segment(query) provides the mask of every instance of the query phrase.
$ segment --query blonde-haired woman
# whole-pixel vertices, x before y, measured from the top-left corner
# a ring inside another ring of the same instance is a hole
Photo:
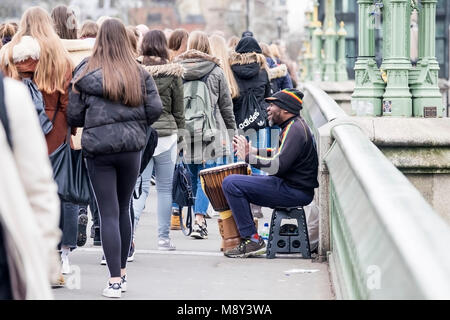
[[[271,51],[278,65],[285,64],[287,67],[290,78],[292,83],[292,87],[296,88],[298,83],[298,80],[296,74],[295,67],[293,66],[293,62],[288,59],[282,52],[280,46],[273,42],[270,46]]]
[[[231,50],[235,50],[236,47],[239,42],[240,39],[237,36],[233,36],[229,38],[228,42],[228,46]]]
[[[183,65],[186,71],[183,77],[185,82],[194,81],[204,81],[208,89],[211,100],[211,105],[214,119],[219,132],[211,142],[202,142],[202,148],[201,153],[196,150],[192,143],[188,143],[185,155],[190,170],[193,175],[193,191],[196,198],[194,207],[195,217],[195,223],[191,236],[198,239],[206,239],[208,234],[206,222],[205,218],[209,202],[202,190],[200,181],[198,174],[200,170],[213,167],[219,164],[223,164],[227,155],[224,151],[224,138],[227,137],[227,129],[237,130],[232,105],[232,100],[229,87],[220,60],[212,55],[210,43],[206,33],[199,31],[194,31],[189,36],[187,47],[188,51],[178,57],[175,61]],[[186,141],[194,141],[188,138]]]
[[[47,11],[39,7],[31,7],[25,11],[22,17],[18,31],[10,43],[2,48],[3,54],[0,54],[2,58],[1,65],[6,75],[19,80],[26,78],[31,79],[42,93],[45,104],[46,115],[53,121],[53,129],[45,136],[49,155],[53,152],[65,141],[68,129],[66,117],[66,111],[68,104],[68,89],[72,76],[72,63],[62,43],[54,29],[53,21]],[[61,243],[63,267],[63,272],[70,272],[68,257],[70,250],[76,248],[78,207],[61,199],[61,217],[60,228],[64,231]]]
[[[229,63],[230,52],[225,40],[222,36],[218,35],[212,35],[209,39],[211,47],[211,52],[213,56],[220,59],[222,64],[222,68],[224,72],[231,95],[233,99],[238,97],[239,93],[239,89],[237,83],[235,79]]]
[[[239,88],[229,63],[230,51],[226,43],[225,38],[219,35],[213,35],[209,37],[211,48],[212,57],[213,56],[221,60],[221,66],[224,72],[228,87],[230,91],[232,99],[236,99],[239,95]],[[231,147],[229,151],[227,148],[232,142],[226,135],[223,142],[224,154],[231,155]],[[227,162],[232,160],[230,158]]]
[[[286,89],[290,89],[293,88],[292,82],[288,72],[288,67],[284,64],[278,64],[276,59],[273,54],[270,46],[264,43],[260,44],[263,54],[266,58],[266,60],[269,67],[269,79],[271,82],[273,93]]]

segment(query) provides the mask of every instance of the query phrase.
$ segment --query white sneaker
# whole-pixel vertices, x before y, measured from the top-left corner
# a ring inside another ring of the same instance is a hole
[[[122,292],[126,292],[127,290],[127,277],[125,274],[122,278],[121,276],[121,290]]]
[[[158,250],[165,251],[171,251],[176,250],[176,249],[175,245],[172,244],[169,238],[163,238],[158,240]]]
[[[103,254],[101,261],[101,265],[106,265],[107,264],[105,256]]]
[[[61,270],[62,274],[70,274],[71,272],[71,270],[68,257],[67,255],[62,255],[61,258],[62,262],[62,266]]]
[[[208,234],[206,221],[203,221],[201,225],[199,225],[197,221],[196,221],[193,227],[193,228],[192,232],[190,236],[197,239],[206,239],[208,238]]]
[[[103,291],[103,296],[110,298],[121,298],[122,289],[121,287],[121,283],[118,283],[110,284],[108,281],[107,286]]]

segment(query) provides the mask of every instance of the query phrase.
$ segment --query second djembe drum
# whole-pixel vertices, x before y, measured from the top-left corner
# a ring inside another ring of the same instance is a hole
[[[200,171],[199,175],[202,183],[202,187],[214,210],[219,212],[220,216],[218,220],[219,228],[222,238],[222,243],[221,250],[226,251],[235,247],[240,244],[240,235],[228,204],[222,189],[222,183],[226,176],[234,174],[249,175],[248,163],[240,162],[238,163],[224,165]]]

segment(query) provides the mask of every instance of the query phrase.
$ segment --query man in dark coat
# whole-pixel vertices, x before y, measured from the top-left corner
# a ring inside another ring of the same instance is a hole
[[[278,125],[282,130],[280,137],[279,146],[276,150],[270,149],[257,149],[252,147],[243,136],[234,137],[234,147],[237,157],[256,167],[268,172],[270,176],[258,175],[247,176],[243,175],[231,175],[224,179],[222,186],[226,198],[231,209],[242,240],[238,246],[225,252],[226,257],[249,257],[265,253],[265,243],[258,235],[250,209],[250,203],[266,207],[294,207],[308,205],[314,198],[314,189],[318,187],[317,175],[318,171],[318,157],[314,138],[310,129],[304,120],[300,116],[303,94],[295,89],[285,89],[266,99],[270,104],[268,110],[269,123]]]

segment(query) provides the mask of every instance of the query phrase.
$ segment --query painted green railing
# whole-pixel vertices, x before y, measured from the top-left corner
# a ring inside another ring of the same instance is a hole
[[[322,215],[329,214],[329,227],[320,229],[330,234],[320,239],[329,239],[328,259],[334,288],[337,298],[346,299],[450,299],[450,252],[447,247],[450,242],[450,228],[399,170],[392,164],[349,117],[333,113],[337,116],[313,130],[323,135],[323,128],[329,128],[332,144],[328,151],[320,151],[326,169],[321,172],[330,176],[322,181],[328,181],[328,197],[321,196],[320,202],[328,201],[328,212],[321,212]],[[314,99],[319,94],[306,86],[306,101],[316,100],[309,106],[305,103],[303,114],[313,127],[319,122],[313,115],[322,114],[324,119],[334,112],[322,111],[330,108],[330,104],[321,105],[322,98]],[[321,110],[310,110],[309,107],[316,108]]]

